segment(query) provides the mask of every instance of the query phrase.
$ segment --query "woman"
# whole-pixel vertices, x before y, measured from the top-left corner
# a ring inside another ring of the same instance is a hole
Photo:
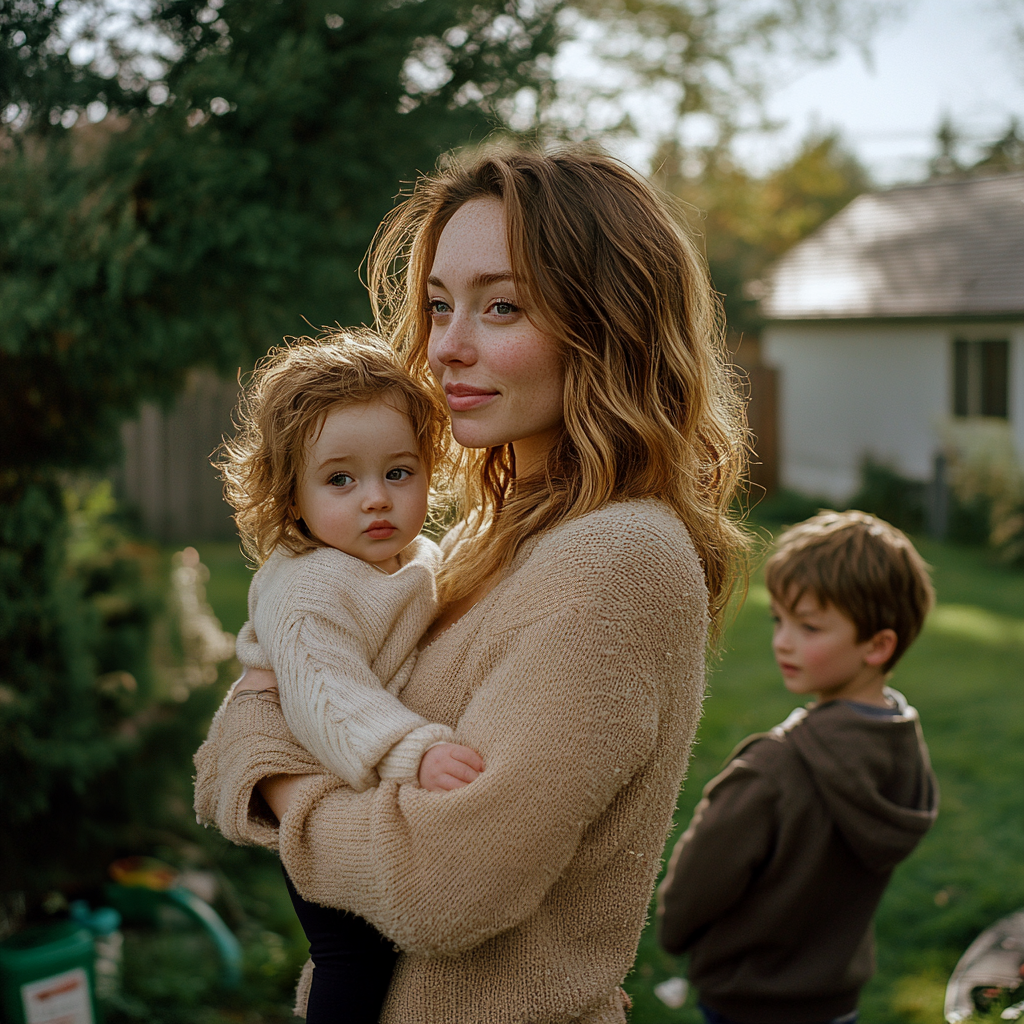
[[[443,613],[428,632],[402,701],[425,718],[453,726],[458,742],[481,752],[486,768],[471,784],[442,795],[387,781],[359,795],[323,773],[291,739],[273,700],[239,700],[225,706],[198,758],[197,809],[233,840],[275,846],[298,889],[312,901],[353,911],[371,922],[403,949],[382,1019],[389,1022],[623,1022],[622,980],[632,964],[700,712],[708,624],[719,622],[743,536],[727,514],[744,450],[741,414],[724,365],[715,302],[701,261],[650,188],[609,158],[574,151],[553,155],[495,151],[422,180],[386,223],[370,256],[377,313],[416,374],[433,376],[449,403],[454,439],[465,448],[457,475],[465,515],[440,576]]]

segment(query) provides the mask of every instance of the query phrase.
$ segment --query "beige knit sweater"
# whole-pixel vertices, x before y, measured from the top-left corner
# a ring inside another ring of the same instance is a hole
[[[681,521],[660,502],[618,503],[553,529],[523,547],[505,578],[482,600],[423,650],[401,699],[417,714],[454,726],[457,741],[481,751],[487,768],[471,785],[446,794],[388,780],[360,794],[321,773],[291,737],[275,704],[259,699],[222,707],[197,758],[196,810],[232,840],[276,847],[299,891],[310,900],[351,910],[371,921],[403,949],[382,1018],[388,1024],[601,1024],[625,1019],[619,986],[632,964],[699,715],[703,689],[708,600],[701,566]],[[311,773],[277,831],[252,788],[261,777],[275,773]]]
[[[284,717],[295,738],[322,764],[359,792],[386,778],[407,781],[416,778],[423,753],[432,745],[454,739],[450,726],[429,722],[397,699],[415,666],[417,642],[437,614],[435,574],[441,558],[439,547],[425,537],[418,537],[402,552],[400,569],[392,575],[336,549],[324,547],[297,556],[276,550],[254,576],[249,592],[249,619],[240,632],[236,646],[239,660],[248,667],[272,669],[276,674]]]

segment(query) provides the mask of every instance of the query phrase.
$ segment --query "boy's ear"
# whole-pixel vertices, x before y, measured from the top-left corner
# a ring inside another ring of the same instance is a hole
[[[896,632],[890,628],[886,628],[873,635],[866,643],[864,658],[865,664],[873,666],[883,666],[892,656],[899,641]]]

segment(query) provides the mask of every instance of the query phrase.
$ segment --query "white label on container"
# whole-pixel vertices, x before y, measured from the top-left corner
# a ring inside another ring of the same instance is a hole
[[[84,969],[76,968],[66,972],[23,985],[21,991],[27,1024],[94,1024],[88,977]]]

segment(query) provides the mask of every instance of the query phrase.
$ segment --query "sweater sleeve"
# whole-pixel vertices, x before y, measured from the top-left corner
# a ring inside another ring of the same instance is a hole
[[[297,738],[322,764],[358,792],[375,785],[379,778],[415,779],[423,752],[435,743],[453,741],[452,729],[444,725],[430,722],[411,711],[387,690],[369,667],[361,639],[334,620],[307,611],[293,617],[275,651],[276,670],[286,720]]]
[[[735,760],[708,785],[689,825],[673,851],[667,872],[658,892],[657,932],[660,943],[669,953],[680,954],[699,938],[703,931],[741,898],[757,869],[769,857],[775,833],[777,791],[771,781],[739,760]]]
[[[251,620],[247,620],[243,625],[236,639],[236,655],[240,663],[246,668],[253,668],[273,671],[273,664],[259,643],[255,630]]]

